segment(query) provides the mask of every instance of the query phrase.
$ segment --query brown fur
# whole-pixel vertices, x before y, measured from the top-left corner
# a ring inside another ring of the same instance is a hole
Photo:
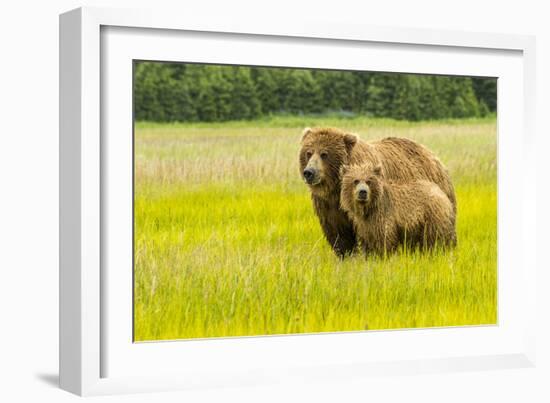
[[[373,166],[370,163],[343,168],[342,173],[341,206],[352,221],[358,238],[365,252],[379,254],[395,251],[400,246],[429,249],[437,245],[450,246],[456,244],[455,215],[453,206],[449,199],[435,183],[424,180],[415,180],[408,182],[394,182],[386,180],[381,166]],[[363,200],[359,194],[359,190],[363,190]]]
[[[381,165],[387,178],[391,180],[428,180],[437,184],[448,197],[456,214],[456,201],[453,187],[446,169],[436,156],[425,147],[411,140],[391,137],[371,142],[364,141],[354,134],[347,133],[335,128],[306,128],[303,133],[299,157],[300,171],[304,179],[304,169],[312,167],[318,172],[315,183],[309,185],[315,210],[326,238],[337,254],[342,257],[353,252],[357,244],[353,225],[347,216],[340,208],[340,193],[341,187],[340,168],[344,165],[368,162]]]

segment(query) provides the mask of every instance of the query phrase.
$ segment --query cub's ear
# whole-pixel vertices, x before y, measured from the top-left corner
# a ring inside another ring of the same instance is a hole
[[[301,139],[302,143],[308,135],[312,133],[312,129],[309,127],[307,127],[303,130]]]
[[[374,167],[373,171],[375,175],[380,176],[382,173],[382,168],[380,164],[379,164]]]
[[[346,133],[345,135],[344,133],[344,142],[346,146],[346,148],[348,152],[351,151],[351,150],[357,142],[358,140],[358,136],[354,134],[350,133]]]
[[[340,168],[339,173],[341,179],[349,170],[349,165],[345,164],[343,164]]]

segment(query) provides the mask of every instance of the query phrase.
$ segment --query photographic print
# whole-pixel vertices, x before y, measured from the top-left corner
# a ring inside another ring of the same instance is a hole
[[[134,338],[135,342],[222,337],[381,330],[497,324],[497,82],[496,78],[252,66],[215,65],[150,61],[133,61],[134,152],[134,303]]]

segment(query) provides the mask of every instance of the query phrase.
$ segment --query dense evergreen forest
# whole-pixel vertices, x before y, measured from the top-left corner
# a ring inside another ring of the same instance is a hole
[[[179,122],[246,120],[277,114],[323,114],[334,113],[351,116],[362,115],[416,121],[449,118],[480,117],[496,112],[496,79],[388,73],[298,69],[149,62],[134,62],[134,104],[135,118],[140,121]]]

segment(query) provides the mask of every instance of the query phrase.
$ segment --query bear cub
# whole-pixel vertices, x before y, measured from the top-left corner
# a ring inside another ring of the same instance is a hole
[[[365,164],[342,167],[341,207],[353,223],[359,241],[365,253],[382,255],[393,252],[400,247],[430,249],[438,245],[445,247],[456,245],[455,214],[453,205],[446,194],[434,183],[426,180],[392,181],[386,179],[381,165]]]

